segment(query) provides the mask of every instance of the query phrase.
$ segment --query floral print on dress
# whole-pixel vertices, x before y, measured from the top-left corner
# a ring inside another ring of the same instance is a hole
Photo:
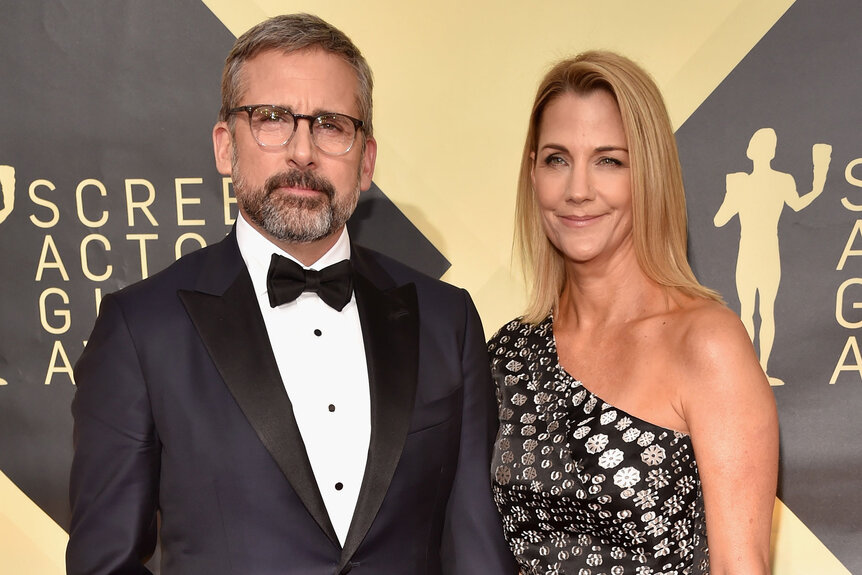
[[[491,471],[495,500],[501,513],[506,537],[524,575],[708,575],[709,563],[701,484],[689,436],[645,422],[601,400],[560,366],[550,316],[535,326],[515,320],[503,327],[488,344],[497,389],[500,423]]]

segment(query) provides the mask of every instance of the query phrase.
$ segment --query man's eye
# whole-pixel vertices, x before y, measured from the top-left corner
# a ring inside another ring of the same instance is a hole
[[[261,123],[277,123],[285,121],[284,115],[277,110],[269,109],[258,109],[256,115],[256,120]]]
[[[340,122],[338,118],[329,118],[323,117],[318,120],[317,129],[322,131],[329,132],[340,132],[344,131],[343,122]]]

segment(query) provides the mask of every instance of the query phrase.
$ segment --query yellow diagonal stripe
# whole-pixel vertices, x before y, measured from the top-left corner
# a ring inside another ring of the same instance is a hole
[[[772,571],[776,575],[852,575],[848,569],[841,564],[822,542],[820,542],[789,508],[784,505],[780,500],[776,499],[773,515],[772,556]]]
[[[68,538],[65,532],[34,503],[4,474],[0,471],[0,575],[59,575],[65,572],[64,563],[65,546]]]

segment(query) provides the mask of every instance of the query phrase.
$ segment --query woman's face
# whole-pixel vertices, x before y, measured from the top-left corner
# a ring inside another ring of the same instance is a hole
[[[615,256],[626,251],[633,252],[631,174],[628,147],[619,109],[613,96],[605,90],[596,90],[585,94],[566,93],[557,97],[546,106],[539,125],[537,150],[533,155],[532,182],[547,237],[570,261],[581,263],[596,261],[612,261]]]

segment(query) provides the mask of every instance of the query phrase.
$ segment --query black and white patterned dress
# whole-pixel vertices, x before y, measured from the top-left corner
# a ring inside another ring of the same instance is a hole
[[[535,327],[515,320],[503,327],[488,344],[500,405],[500,425],[491,468],[495,500],[503,518],[505,535],[525,575],[703,575],[710,572],[701,484],[689,436],[639,419],[599,399],[560,366],[550,316]]]

